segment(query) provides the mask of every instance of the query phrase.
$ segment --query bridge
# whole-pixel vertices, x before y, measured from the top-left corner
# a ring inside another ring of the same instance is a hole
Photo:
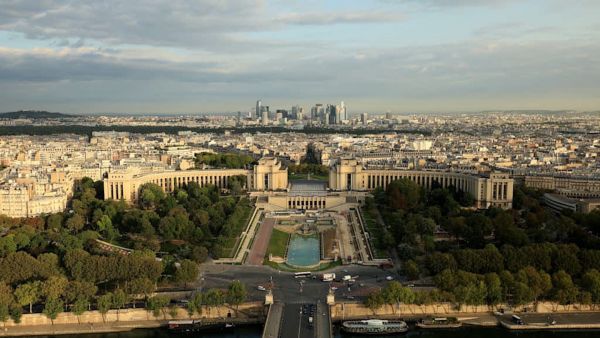
[[[333,333],[329,307],[326,303],[320,302],[315,303],[286,303],[276,302],[270,305],[262,336],[264,338],[286,338],[290,337],[305,338],[329,338],[333,337]]]

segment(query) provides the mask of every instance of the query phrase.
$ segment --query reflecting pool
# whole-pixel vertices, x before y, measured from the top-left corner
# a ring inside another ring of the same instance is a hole
[[[319,264],[320,260],[320,242],[317,235],[308,236],[304,236],[296,234],[292,234],[288,248],[287,261],[289,265],[302,267],[303,266],[310,267]]]

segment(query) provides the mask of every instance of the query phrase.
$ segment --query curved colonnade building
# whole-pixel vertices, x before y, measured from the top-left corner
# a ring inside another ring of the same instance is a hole
[[[214,185],[220,188],[227,188],[230,178],[236,176],[246,176],[247,188],[254,195],[277,208],[286,209],[324,209],[347,203],[355,203],[361,201],[371,191],[379,187],[386,188],[390,182],[406,177],[425,188],[431,188],[436,183],[443,187],[454,187],[469,193],[475,198],[477,208],[498,207],[508,209],[512,207],[513,189],[513,180],[507,173],[491,173],[486,175],[462,172],[419,170],[409,170],[393,168],[373,168],[366,166],[354,159],[340,159],[330,169],[328,186],[316,181],[288,184],[288,172],[276,158],[267,157],[261,159],[251,170],[243,169],[214,169],[139,173],[133,169],[111,172],[104,181],[105,199],[120,199],[131,202],[137,200],[140,187],[146,183],[153,183],[170,192],[190,182],[196,182],[201,186]]]
[[[431,189],[435,183],[442,187],[446,188],[451,186],[471,194],[475,200],[477,208],[497,207],[507,209],[512,207],[514,180],[506,173],[494,172],[487,174],[434,170],[411,170],[379,167],[375,168],[364,166],[355,159],[341,159],[330,169],[329,180],[329,188],[336,191],[371,191],[379,187],[386,188],[390,182],[403,178],[407,178],[427,189]]]
[[[135,168],[131,168],[110,172],[104,180],[104,195],[106,199],[124,200],[130,202],[137,201],[140,187],[144,184],[151,183],[158,185],[166,192],[171,192],[191,182],[196,182],[202,187],[210,185],[214,185],[222,189],[227,188],[231,177],[240,176],[245,176],[248,190],[257,191],[285,190],[288,185],[287,169],[282,167],[281,163],[274,158],[262,158],[252,170],[242,169],[212,169],[165,171],[161,172],[141,173]]]

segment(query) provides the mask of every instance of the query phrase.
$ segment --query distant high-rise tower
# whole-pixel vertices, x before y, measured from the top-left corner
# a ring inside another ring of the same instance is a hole
[[[341,101],[340,108],[340,116],[341,120],[337,122],[340,123],[342,122],[340,121],[344,121],[348,119],[346,109],[346,105],[345,107],[344,101]]]
[[[262,109],[262,104],[261,100],[258,100],[256,103],[256,109],[254,118],[258,118],[261,117]]]
[[[361,122],[363,125],[367,125],[368,121],[368,114],[366,113],[362,113],[361,116]]]
[[[262,109],[262,122],[261,120],[262,125],[268,125],[269,123],[269,111],[266,109]]]
[[[335,105],[332,105],[328,104],[326,110],[326,115],[328,119],[327,123],[324,123],[330,125],[337,124],[337,109]]]

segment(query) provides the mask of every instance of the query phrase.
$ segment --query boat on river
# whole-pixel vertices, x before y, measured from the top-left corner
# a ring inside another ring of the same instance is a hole
[[[442,329],[459,328],[463,324],[454,317],[438,317],[436,318],[428,318],[422,319],[417,322],[416,326],[420,328],[427,329]]]
[[[408,326],[405,321],[397,320],[388,320],[371,319],[367,320],[346,321],[342,323],[341,329],[346,332],[357,334],[376,335],[404,333],[408,331]]]
[[[195,332],[216,332],[229,330],[234,328],[236,326],[231,323],[223,323],[209,322],[197,320],[175,320],[168,322],[168,329],[171,331],[180,333]]]

